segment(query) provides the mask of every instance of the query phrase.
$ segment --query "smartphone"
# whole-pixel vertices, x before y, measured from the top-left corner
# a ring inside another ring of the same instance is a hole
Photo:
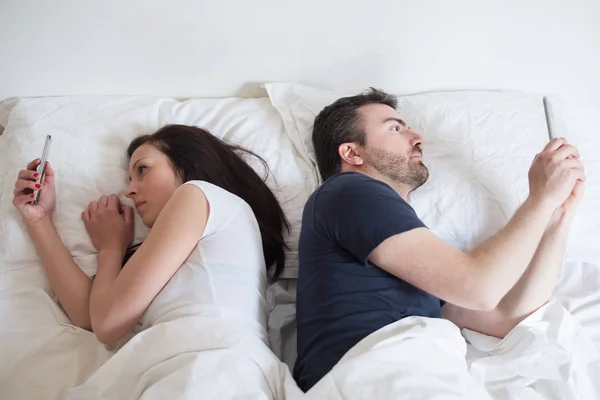
[[[45,164],[47,160],[50,147],[52,140],[51,135],[47,135],[46,138],[40,164],[38,166],[36,171],[39,175],[36,181],[37,184],[41,184],[43,180],[45,173]],[[40,194],[40,189],[36,189],[33,193],[34,194],[34,198],[31,203],[34,205],[38,203]]]

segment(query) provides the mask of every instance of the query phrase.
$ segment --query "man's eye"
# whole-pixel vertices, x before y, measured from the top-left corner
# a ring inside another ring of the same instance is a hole
[[[142,175],[142,174],[147,167],[145,166],[138,166],[138,174],[141,175]]]
[[[394,130],[400,132],[402,129],[403,128],[399,125],[397,125],[393,127]]]

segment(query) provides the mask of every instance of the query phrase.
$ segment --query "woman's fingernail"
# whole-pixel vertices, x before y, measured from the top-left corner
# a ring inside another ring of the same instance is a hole
[[[34,178],[35,178],[39,177],[39,173],[34,173]]]
[[[32,198],[35,198],[35,195],[33,194],[32,193],[30,197]]]
[[[35,184],[36,189],[40,189],[41,188],[41,184]]]

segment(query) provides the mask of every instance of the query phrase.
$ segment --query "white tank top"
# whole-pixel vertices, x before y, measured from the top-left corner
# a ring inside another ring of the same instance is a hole
[[[205,229],[198,243],[186,260],[154,299],[140,320],[141,328],[145,329],[155,324],[176,318],[195,316],[205,316],[221,318],[244,325],[266,342],[266,330],[267,304],[265,299],[266,271],[260,232],[257,221],[251,208],[246,202],[237,196],[219,187],[204,181],[191,181],[184,183],[197,186],[204,192],[209,204],[209,215]]]

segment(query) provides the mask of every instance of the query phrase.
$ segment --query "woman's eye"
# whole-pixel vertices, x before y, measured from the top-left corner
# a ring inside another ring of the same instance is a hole
[[[138,166],[138,174],[141,175],[142,175],[142,174],[147,167],[145,166]]]
[[[397,125],[393,127],[394,130],[400,132],[402,129],[403,128],[399,125]]]

